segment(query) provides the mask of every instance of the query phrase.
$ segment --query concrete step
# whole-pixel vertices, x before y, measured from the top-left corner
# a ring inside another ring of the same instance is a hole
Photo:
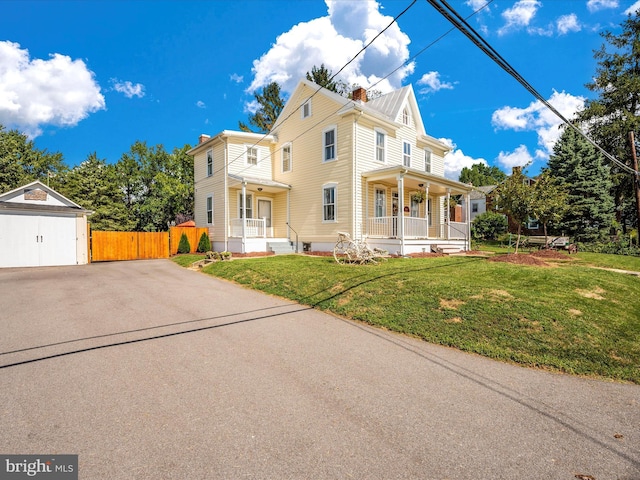
[[[459,247],[447,245],[432,245],[431,248],[432,251],[437,253],[450,254],[456,254],[462,252],[463,250]]]
[[[290,254],[295,253],[295,249],[290,242],[267,242],[267,247],[277,255],[280,254]]]

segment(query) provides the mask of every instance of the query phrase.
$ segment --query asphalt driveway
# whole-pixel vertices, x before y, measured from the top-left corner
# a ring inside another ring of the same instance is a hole
[[[576,479],[640,479],[640,386],[590,380],[506,365],[354,323],[183,269],[167,260],[24,269],[0,269],[0,454],[78,454],[80,479],[418,479]]]

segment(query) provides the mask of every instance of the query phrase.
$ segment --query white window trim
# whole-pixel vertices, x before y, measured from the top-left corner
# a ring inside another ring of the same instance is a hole
[[[281,153],[281,172],[283,173],[287,173],[292,171],[292,156],[293,158],[292,151],[292,143],[287,143],[282,146]],[[287,148],[288,146],[289,152],[289,169],[287,170],[284,169],[284,156],[285,148]]]
[[[385,130],[378,128],[374,128],[374,149],[375,153],[374,158],[375,161],[381,163],[387,163],[387,133]],[[381,162],[378,159],[378,145],[377,141],[378,135],[379,134],[383,135],[383,158]]]
[[[403,109],[402,112],[401,116],[402,114],[401,122],[403,125],[410,126],[412,123],[412,117],[411,110],[407,104]]]
[[[337,130],[337,125],[331,125],[327,127],[322,131],[322,163],[327,163],[331,162],[336,161],[338,157],[337,148],[337,141],[338,137]],[[326,133],[332,130],[334,131],[334,143],[333,145],[334,149],[333,153],[334,157],[330,159],[325,159],[326,137]]]
[[[425,148],[424,151],[424,169],[426,173],[432,173],[433,169],[433,153],[431,149]],[[429,158],[429,160],[428,164],[429,168],[427,170],[427,158]]]
[[[249,144],[245,144],[244,159],[245,165],[248,166],[257,166],[260,162],[260,150],[258,146],[256,145]],[[248,158],[248,152],[250,148],[252,148],[256,150],[256,162],[255,164],[251,163],[249,163]]]
[[[408,168],[411,168],[412,158],[412,145],[410,142],[403,140],[402,145],[402,165]],[[408,161],[409,159],[408,165],[406,164],[405,159],[406,154],[405,151],[405,146],[407,145],[409,146],[409,150]]]
[[[338,183],[327,183],[322,186],[322,197],[321,201],[322,209],[322,223],[338,223],[338,214],[337,208],[338,202]],[[325,190],[331,188],[334,190],[334,200],[333,204],[334,208],[334,219],[330,220],[325,219]]]
[[[388,212],[387,205],[388,188],[386,186],[378,184],[374,184],[373,188],[374,194],[373,216],[375,218],[386,217]],[[382,215],[379,217],[377,215],[377,207],[376,203],[377,197],[377,191],[383,191],[383,208]]]
[[[311,98],[310,98],[306,100],[301,104],[301,119],[304,119],[312,116],[312,107]],[[305,113],[305,106],[308,106],[308,113],[306,116]]]
[[[206,198],[205,204],[206,212],[206,224],[209,225],[214,225],[214,200],[213,195],[208,195]],[[211,220],[209,223],[209,212],[211,212]],[[209,210],[209,201],[210,199],[211,206],[211,210]]]
[[[251,199],[247,204],[251,213],[251,216],[246,218],[254,218],[253,216],[254,208],[253,210],[254,204],[254,197],[253,192],[246,191],[246,197]],[[240,190],[238,191],[237,208],[237,218],[242,219],[242,191]]]
[[[213,153],[212,149],[208,149],[206,153],[206,159],[207,177],[211,177],[213,174]]]

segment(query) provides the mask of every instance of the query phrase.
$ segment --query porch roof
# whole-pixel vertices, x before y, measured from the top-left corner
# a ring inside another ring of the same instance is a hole
[[[430,193],[439,194],[445,194],[449,188],[450,193],[456,195],[469,193],[472,189],[471,185],[452,180],[418,170],[397,165],[373,170],[362,173],[362,177],[371,182],[376,182],[386,183],[394,185],[397,184],[398,176],[402,175],[404,179],[404,185],[406,190],[421,189],[428,185]]]
[[[244,183],[261,187],[267,192],[273,193],[284,190],[290,190],[291,186],[287,184],[266,179],[254,177],[249,177],[232,174],[228,174],[228,187],[240,186]]]

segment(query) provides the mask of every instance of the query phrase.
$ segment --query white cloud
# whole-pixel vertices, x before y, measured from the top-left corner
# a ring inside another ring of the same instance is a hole
[[[540,101],[536,101],[524,108],[506,106],[494,112],[492,116],[492,123],[496,129],[500,129],[520,131],[535,131],[538,136],[538,144],[547,156],[551,153],[554,145],[561,133],[559,127],[563,122]],[[570,119],[580,110],[584,107],[585,97],[576,96],[563,92],[554,91],[548,102],[566,118]]]
[[[425,74],[418,80],[417,84],[426,87],[419,90],[419,93],[426,94],[438,91],[444,89],[452,89],[454,88],[453,84],[446,82],[441,82],[439,72],[433,71]]]
[[[590,12],[594,12],[605,9],[612,8],[617,8],[619,3],[618,0],[588,0],[587,7]]]
[[[627,9],[624,12],[625,15],[634,15],[639,9],[640,11],[640,0],[638,0]]]
[[[557,19],[556,23],[559,35],[563,35],[571,32],[576,32],[580,31],[582,27],[575,13],[570,13],[572,14],[562,16]]]
[[[28,49],[21,49],[20,44],[7,41],[0,41],[0,124],[21,130],[32,138],[41,134],[43,125],[74,126],[91,113],[105,108],[105,101],[93,74],[82,60],[73,60],[68,56],[53,54],[46,60],[29,58]]]
[[[487,166],[487,161],[482,158],[474,158],[464,154],[462,150],[456,148],[456,146],[451,139],[445,138],[439,138],[440,141],[450,146],[451,150],[444,158],[445,172],[445,177],[452,180],[458,180],[461,172],[464,167],[470,168],[474,164],[481,163]]]
[[[528,26],[542,4],[539,0],[519,0],[514,4],[512,8],[503,11],[502,16],[505,21],[505,25],[497,31],[499,35],[504,35],[510,31],[519,29]]]
[[[250,93],[273,81],[278,82],[284,92],[290,93],[311,68],[323,64],[334,73],[346,64],[379,32],[389,25],[394,17],[383,15],[380,11],[380,5],[374,0],[346,1],[338,0],[325,0],[328,10],[327,16],[300,23],[278,36],[269,51],[253,62],[253,80],[247,89]],[[368,88],[409,58],[409,37],[394,23],[391,27],[342,71],[339,78],[349,84],[358,84]],[[385,93],[401,86],[404,78],[413,71],[414,64],[410,63],[376,85],[376,89]]]
[[[231,80],[236,83],[241,83],[244,81],[244,77],[235,73],[234,73],[230,75],[230,80]]]
[[[135,96],[141,98],[145,96],[145,86],[139,83],[134,84],[129,81],[121,81],[117,79],[111,79],[115,91],[122,93],[128,98],[132,98]]]
[[[497,159],[497,162],[504,167],[503,170],[510,174],[513,167],[528,165],[533,162],[533,158],[525,145],[521,145],[512,152],[500,152]]]
[[[202,101],[200,100],[196,102],[196,106],[199,108],[205,109],[206,108],[206,104]]]
[[[468,6],[474,11],[476,11],[485,6],[489,9],[491,7],[487,6],[487,5],[488,1],[489,0],[466,0],[465,3]]]

